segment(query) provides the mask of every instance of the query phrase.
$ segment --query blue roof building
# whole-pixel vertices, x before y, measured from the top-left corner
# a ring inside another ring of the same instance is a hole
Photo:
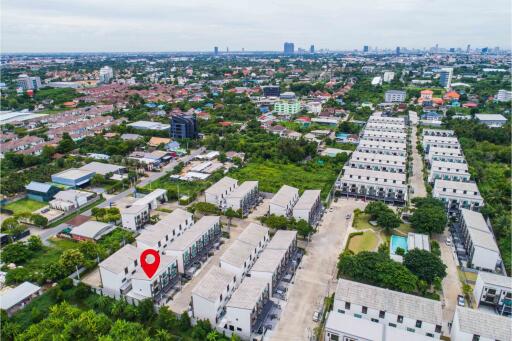
[[[33,200],[43,202],[47,202],[53,199],[56,193],[60,191],[59,188],[51,184],[32,181],[25,187],[27,192],[27,198]]]
[[[74,188],[82,186],[90,182],[92,178],[96,173],[92,171],[89,171],[81,169],[72,168],[50,176],[52,177],[52,182],[63,185],[72,187]]]
[[[427,112],[421,115],[421,119],[424,120],[441,120],[442,116],[442,115],[436,112],[430,111],[431,112]]]

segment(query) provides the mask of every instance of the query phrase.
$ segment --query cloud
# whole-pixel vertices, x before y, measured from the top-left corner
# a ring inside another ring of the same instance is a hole
[[[477,0],[458,1],[450,0],[433,0],[429,2],[414,0],[322,0],[310,1],[284,0],[235,1],[231,0],[189,0],[185,1],[153,0],[138,1],[118,0],[3,0],[1,6],[2,52],[112,51],[187,51],[210,50],[216,45],[222,48],[254,50],[281,50],[284,41],[292,41],[303,48],[315,43],[317,49],[326,48],[335,50],[360,48],[364,45],[387,47],[401,46],[414,47],[432,46],[436,44],[447,47],[462,47],[469,43],[473,46],[501,46],[509,49],[511,40],[511,6],[508,0],[492,0],[484,2]]]

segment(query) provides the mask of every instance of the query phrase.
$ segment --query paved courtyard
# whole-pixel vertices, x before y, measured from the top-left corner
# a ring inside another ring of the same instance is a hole
[[[350,199],[341,199],[331,205],[333,210],[328,209],[324,216],[317,233],[312,238],[306,249],[306,253],[296,274],[294,282],[288,293],[288,300],[285,305],[278,325],[276,329],[267,334],[270,340],[307,340],[317,325],[312,319],[314,311],[321,307],[324,297],[334,292],[336,287],[336,265],[338,257],[346,241],[348,228],[352,223],[353,212],[355,208],[363,209],[367,203]],[[352,217],[347,220],[345,216],[350,213]]]

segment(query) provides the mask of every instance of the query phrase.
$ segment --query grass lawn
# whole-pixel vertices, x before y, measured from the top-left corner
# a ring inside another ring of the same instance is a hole
[[[46,203],[37,201],[29,199],[23,199],[10,203],[3,208],[10,210],[14,212],[14,214],[23,213],[31,213],[43,207],[49,205]]]
[[[410,224],[401,223],[399,227],[400,228],[395,229],[394,232],[401,235],[405,236],[410,232],[414,232],[414,230],[411,226]]]
[[[302,166],[291,164],[279,164],[269,161],[262,162],[251,162],[242,168],[234,171],[228,175],[241,181],[255,180],[259,181],[259,189],[264,192],[276,193],[280,188],[284,184],[298,188],[302,192],[308,189],[321,189],[322,193],[322,199],[326,198],[339,172],[343,165],[339,165],[339,169],[335,169],[330,165],[309,164]]]
[[[151,190],[158,188],[160,188],[172,191],[178,193],[178,188],[180,197],[184,195],[193,196],[203,191],[211,185],[211,181],[191,181],[173,180],[168,177],[170,176],[165,176],[160,178],[148,185],[144,186],[144,189]]]
[[[349,250],[350,250],[356,254],[362,251],[374,251],[378,245],[378,240],[375,232],[371,231],[366,231],[361,235],[353,236],[350,240],[349,246]]]
[[[353,227],[356,229],[375,229],[375,227],[370,224],[369,221],[369,215],[364,213],[361,213],[354,217],[353,223]]]
[[[45,247],[40,251],[35,254],[30,260],[23,264],[23,267],[30,271],[41,271],[46,264],[57,261],[62,253],[66,250],[71,249],[78,248],[78,243],[75,241],[64,239],[59,239],[55,238],[50,240],[51,242],[51,246]]]

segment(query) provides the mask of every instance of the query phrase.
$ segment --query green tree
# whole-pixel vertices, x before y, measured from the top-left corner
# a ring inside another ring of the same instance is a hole
[[[40,227],[47,227],[48,223],[48,219],[45,217],[39,214],[32,214],[30,219],[33,224]]]
[[[18,264],[27,261],[30,257],[32,253],[24,242],[17,242],[4,246],[0,254],[0,258],[2,262],[7,264],[12,263]]]
[[[389,210],[388,211],[384,211],[379,214],[377,218],[377,223],[388,233],[389,233],[394,229],[399,227],[401,222],[400,218],[393,212],[393,211]]]
[[[150,339],[147,330],[140,323],[132,322],[128,322],[124,320],[116,320],[111,329],[108,335],[108,337],[112,340],[140,341],[145,341]]]
[[[43,249],[43,244],[41,238],[38,236],[33,235],[29,237],[27,243],[28,249],[31,251],[38,251]]]
[[[76,143],[73,141],[68,133],[64,133],[62,137],[62,139],[59,143],[56,150],[60,153],[64,154],[69,152],[76,148]]]
[[[404,257],[403,264],[413,273],[421,279],[426,281],[428,284],[432,284],[436,277],[443,279],[446,275],[446,266],[439,257],[430,252],[425,250],[413,249],[408,252]]]
[[[74,271],[76,267],[84,264],[85,259],[83,254],[77,249],[68,249],[63,252],[60,257],[59,260],[60,265],[68,272],[70,272]]]
[[[444,209],[438,206],[430,205],[426,205],[420,207],[416,209],[411,217],[410,221],[412,226],[417,232],[424,233],[431,235],[433,233],[442,233],[446,227],[447,221],[447,217]]]

